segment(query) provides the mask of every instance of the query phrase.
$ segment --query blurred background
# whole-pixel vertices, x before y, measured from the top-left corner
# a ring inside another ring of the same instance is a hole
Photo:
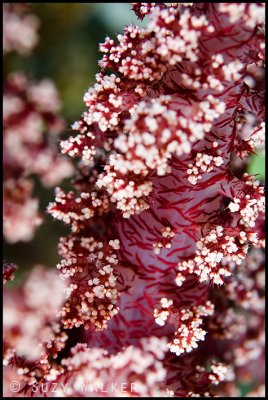
[[[121,33],[124,27],[132,22],[140,26],[146,26],[147,20],[139,21],[131,10],[130,3],[42,3],[36,4],[32,3],[32,13],[36,14],[40,20],[39,35],[39,43],[33,50],[30,56],[24,57],[14,53],[7,54],[4,58],[4,78],[13,71],[22,71],[27,73],[30,78],[36,80],[48,77],[54,81],[59,91],[62,101],[62,114],[67,124],[67,129],[62,138],[68,136],[68,127],[84,112],[83,96],[89,86],[93,85],[95,81],[95,75],[99,70],[97,62],[102,57],[98,51],[99,43],[103,42],[107,35],[115,39],[117,33]],[[69,230],[63,223],[53,220],[51,216],[46,214],[46,208],[49,202],[54,200],[54,189],[44,189],[36,179],[35,194],[40,200],[40,211],[45,216],[45,220],[36,233],[34,240],[28,243],[19,243],[11,245],[4,242],[4,259],[8,262],[13,262],[20,266],[13,285],[19,285],[25,274],[34,264],[42,264],[53,268],[60,259],[57,253],[57,244],[60,236],[67,234]],[[260,153],[251,158],[248,173],[257,174],[260,179],[264,179],[264,156]],[[66,190],[71,188],[69,181],[64,181],[60,186]]]

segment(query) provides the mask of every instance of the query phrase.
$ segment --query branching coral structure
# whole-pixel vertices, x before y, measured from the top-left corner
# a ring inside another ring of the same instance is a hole
[[[21,383],[21,394],[61,396],[193,397],[236,396],[238,392],[237,383],[240,379],[249,382],[253,393],[263,394],[264,376],[264,190],[261,182],[247,173],[244,166],[239,164],[239,157],[244,159],[264,144],[264,3],[133,3],[132,8],[140,18],[149,17],[147,28],[130,25],[114,40],[107,37],[100,47],[103,56],[99,63],[101,70],[96,77],[96,84],[87,91],[84,97],[86,109],[80,119],[73,124],[73,135],[61,143],[62,153],[78,159],[74,190],[68,193],[57,187],[55,201],[48,205],[49,214],[70,226],[70,236],[61,238],[58,249],[62,260],[57,266],[65,286],[65,297],[57,304],[58,309],[49,326],[50,331],[34,338],[42,343],[42,351],[33,358],[23,348],[20,334],[7,343],[5,361],[7,373]],[[33,312],[24,292],[20,303],[24,313]],[[41,306],[40,325],[47,323],[45,310]],[[45,395],[43,384],[49,385]]]

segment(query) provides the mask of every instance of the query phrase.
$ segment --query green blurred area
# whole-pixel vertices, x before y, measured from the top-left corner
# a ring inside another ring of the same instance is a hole
[[[265,180],[265,156],[263,152],[257,150],[256,155],[251,156],[250,162],[248,166],[248,171],[246,171],[250,174],[256,175],[256,178],[263,181]]]
[[[4,57],[4,77],[14,71],[24,71],[33,79],[51,78],[55,83],[59,91],[62,101],[62,113],[67,122],[67,126],[80,117],[81,113],[84,111],[83,96],[89,86],[93,85],[95,81],[95,75],[99,70],[97,62],[102,57],[98,51],[99,45],[108,36],[115,38],[117,33],[121,33],[124,27],[132,22],[140,26],[146,26],[146,17],[143,22],[138,21],[129,3],[32,3],[32,10],[40,18],[39,43],[29,57],[23,57],[13,53]],[[40,211],[45,217],[45,221],[37,231],[34,240],[28,243],[19,243],[11,245],[4,242],[4,259],[8,262],[14,262],[19,266],[19,270],[16,274],[15,284],[19,284],[26,271],[36,264],[43,264],[53,268],[60,259],[57,253],[57,244],[60,236],[67,234],[70,230],[63,223],[53,220],[46,212],[47,204],[54,199],[54,189],[44,189],[36,179],[35,195],[40,199]],[[260,178],[264,178],[264,157],[260,155],[253,157],[249,169],[249,173],[260,174]],[[70,187],[69,182],[65,181],[60,186],[67,191]],[[67,129],[62,137],[69,135]]]

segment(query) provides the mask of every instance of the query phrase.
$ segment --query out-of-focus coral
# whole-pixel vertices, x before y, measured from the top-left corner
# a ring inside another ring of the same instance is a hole
[[[53,359],[57,357],[58,352],[64,348],[67,338],[67,334],[61,328],[60,322],[56,316],[57,311],[60,309],[65,297],[65,285],[58,277],[55,271],[41,266],[35,266],[21,288],[4,288],[3,324],[4,346],[4,366],[9,366],[5,370],[4,380],[6,384],[5,390],[7,391],[6,395],[11,395],[9,377],[13,376],[13,380],[20,380],[23,375],[21,388],[26,385],[49,378],[53,363]]]
[[[39,24],[39,19],[33,14],[29,13],[29,5],[26,3],[3,3],[3,49],[4,53],[15,51],[22,55],[28,55],[38,42],[38,36],[37,31]]]
[[[46,79],[39,82],[30,82],[23,73],[13,73],[4,84],[3,109],[3,126],[4,130],[3,145],[3,157],[4,179],[3,191],[4,197],[4,236],[8,242],[13,243],[21,240],[28,241],[32,239],[36,228],[42,221],[41,217],[38,212],[39,199],[32,197],[33,183],[29,178],[32,174],[38,176],[45,187],[53,186],[64,178],[69,177],[72,173],[73,169],[69,161],[57,155],[57,137],[62,131],[65,125],[63,119],[59,116],[60,102],[55,86],[50,80]]]
[[[38,207],[39,203],[37,198],[31,198],[32,192],[33,184],[30,180],[21,178],[18,180],[11,178],[4,181],[3,190],[3,212],[4,216],[3,225],[4,234],[7,241],[11,243],[15,243],[21,240],[27,241],[31,240],[37,227],[43,222],[40,214],[38,211]]]
[[[18,357],[24,357],[31,362],[39,359],[44,349],[39,343],[46,343],[48,347],[53,340],[54,330],[53,320],[56,320],[56,313],[62,304],[65,296],[64,283],[59,279],[54,270],[48,269],[41,266],[35,266],[21,289],[5,289],[4,294],[4,336],[7,343],[7,356],[4,361],[7,365],[9,356],[14,353]]]
[[[42,223],[42,218],[38,211],[39,200],[32,197],[33,187],[33,182],[29,179],[30,175],[37,175],[44,186],[53,186],[72,174],[73,169],[69,162],[57,155],[57,137],[63,130],[65,126],[64,121],[59,114],[61,106],[57,91],[52,81],[45,79],[38,82],[30,82],[25,74],[17,72],[8,76],[4,83],[3,104],[3,153],[4,183],[3,187],[4,201],[4,237],[8,242],[13,243],[31,240],[37,227]],[[29,54],[38,41],[37,30],[40,20],[34,15],[29,13],[30,7],[28,3],[3,3],[3,48],[4,54],[14,50],[24,56]]]
[[[162,361],[167,350],[165,338],[160,339],[156,337],[150,337],[142,340],[140,344],[136,346],[128,346],[120,352],[113,356],[108,355],[107,350],[99,348],[88,348],[86,344],[78,344],[70,350],[70,357],[61,360],[61,364],[64,370],[63,375],[58,377],[58,385],[65,376],[67,370],[70,378],[66,383],[66,390],[59,393],[64,396],[91,397],[95,396],[100,397],[161,397],[168,397],[168,393],[164,384],[166,372]]]

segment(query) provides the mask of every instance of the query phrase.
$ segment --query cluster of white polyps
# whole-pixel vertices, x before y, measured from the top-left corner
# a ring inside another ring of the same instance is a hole
[[[241,217],[239,223],[243,226],[251,228],[255,227],[256,221],[260,214],[265,212],[265,206],[264,187],[260,186],[260,182],[258,180],[254,180],[253,177],[245,173],[243,177],[246,186],[243,194],[238,197],[234,197],[232,202],[229,203],[228,207],[230,211],[234,213],[239,212]]]
[[[94,217],[96,215],[103,215],[109,211],[109,200],[107,194],[94,191],[90,192],[81,192],[78,197],[72,191],[67,193],[67,194],[57,187],[55,190],[55,202],[49,204],[48,210],[54,218],[62,221],[71,226],[72,231],[75,232],[79,231],[89,219]]]
[[[193,162],[193,163],[188,164],[187,175],[188,175],[188,179],[191,184],[196,185],[197,181],[201,179],[202,179],[202,174],[207,173],[211,171],[216,167],[220,167],[223,163],[223,158],[219,155],[221,155],[221,151],[217,150],[215,156],[214,154],[202,153],[197,153],[197,154]],[[212,153],[215,153],[215,149],[219,146],[217,142],[213,142],[212,147]]]
[[[149,207],[144,197],[149,195],[152,190],[152,185],[148,175],[155,171],[160,176],[169,172],[169,161],[174,153],[178,156],[191,152],[192,143],[204,138],[206,132],[210,130],[213,122],[224,110],[224,104],[210,95],[197,105],[195,110],[191,110],[192,116],[187,118],[181,111],[173,109],[172,98],[168,96],[161,96],[157,99],[140,102],[130,110],[131,117],[124,122],[123,132],[114,140],[114,146],[118,153],[110,155],[109,165],[105,166],[105,172],[98,177],[97,186],[106,188],[111,197],[111,202],[116,202],[117,208],[121,209],[125,218],[135,213],[139,213]],[[216,157],[215,164],[220,165],[222,161],[220,157]]]
[[[69,283],[67,290],[67,298],[61,310],[58,314],[61,318],[64,328],[78,327],[83,324],[87,330],[90,326],[94,326],[95,330],[101,330],[107,328],[108,321],[117,314],[119,309],[117,303],[119,294],[116,285],[116,277],[114,274],[113,266],[117,264],[118,260],[115,251],[119,249],[119,240],[110,240],[108,245],[104,245],[102,242],[96,241],[93,237],[89,238],[80,237],[79,239],[71,236],[62,239],[59,247],[59,251],[64,258],[57,267],[60,271],[62,279],[68,279]]]
[[[217,226],[216,229],[210,231],[206,236],[202,238],[196,243],[197,249],[194,257],[179,263],[177,268],[178,272],[176,279],[177,286],[181,286],[185,279],[186,279],[187,273],[194,273],[199,276],[199,281],[202,282],[209,280],[216,284],[220,285],[224,283],[223,278],[231,275],[230,266],[235,265],[240,265],[241,263],[246,257],[248,250],[248,242],[257,243],[258,241],[256,234],[243,231],[237,228],[236,236],[232,236],[229,232],[226,232],[222,226]]]
[[[161,236],[160,240],[154,243],[153,242],[154,253],[156,254],[160,254],[162,248],[166,248],[168,249],[172,247],[172,239],[175,235],[175,233],[172,229],[171,227],[165,227],[161,229]]]
[[[95,136],[92,132],[88,132],[86,127],[81,127],[78,120],[78,122],[73,124],[73,129],[78,130],[85,131],[84,134],[79,134],[75,137],[71,137],[67,140],[61,141],[60,145],[62,154],[67,154],[71,157],[76,157],[80,156],[83,162],[87,163],[92,160],[96,152],[96,147],[91,143],[95,140]]]
[[[160,96],[159,98],[146,101],[142,101],[130,110],[131,117],[125,121],[123,133],[118,136],[114,143],[115,148],[122,154],[118,161],[117,169],[121,172],[132,171],[137,174],[147,170],[156,170],[158,175],[164,175],[168,169],[168,161],[173,153],[179,156],[190,152],[193,143],[204,138],[205,134],[211,129],[212,123],[224,110],[224,104],[209,96],[203,101],[199,103],[189,119],[181,110],[175,110],[170,96]]]
[[[166,376],[166,372],[162,361],[167,350],[166,342],[165,338],[150,337],[142,339],[136,347],[132,346],[127,347],[115,355],[109,355],[107,351],[99,348],[90,348],[85,344],[78,344],[71,350],[71,354],[69,358],[64,358],[61,363],[63,367],[62,380],[66,379],[65,373],[67,372],[69,376],[66,387],[66,391],[61,394],[65,396],[79,396],[84,397],[86,392],[87,397],[107,395],[108,394],[112,397],[135,397],[139,396],[158,397],[169,397],[170,395],[165,388],[164,381]],[[61,383],[61,375],[56,379]]]
[[[198,347],[197,342],[205,339],[206,332],[200,327],[203,323],[203,319],[200,317],[211,316],[214,312],[214,305],[208,300],[204,305],[200,305],[178,310],[173,305],[173,301],[163,298],[160,300],[161,308],[156,308],[154,311],[154,315],[156,323],[161,326],[165,325],[167,322],[173,325],[176,329],[172,341],[168,343],[168,347],[172,353],[179,355],[185,352],[189,352]]]
[[[96,77],[97,82],[94,87],[89,89],[84,96],[84,101],[89,110],[83,114],[85,121],[89,126],[96,122],[103,133],[109,129],[113,130],[118,124],[120,112],[121,114],[122,98],[120,95],[120,85],[121,79],[114,74],[107,76],[101,74],[97,74]]]
[[[208,381],[210,381],[213,385],[217,385],[222,382],[224,382],[233,381],[234,377],[234,372],[232,366],[226,364],[221,362],[217,362],[212,360],[210,363],[209,367],[210,371],[207,371],[203,366],[197,365],[196,368],[197,372],[200,377],[200,379],[207,377]]]
[[[144,210],[149,208],[148,202],[144,200],[149,195],[152,190],[152,183],[150,179],[146,178],[147,173],[141,175],[129,174],[124,175],[115,171],[115,167],[121,166],[117,159],[121,156],[113,155],[110,158],[110,165],[105,166],[105,172],[99,175],[98,181],[96,183],[97,188],[105,188],[110,196],[110,200],[116,204],[118,209],[123,210],[123,218],[129,218],[131,215],[140,213]]]
[[[170,7],[149,6],[147,10],[140,8],[137,12],[139,15],[147,13],[150,8],[150,22],[146,29],[131,25],[125,28],[123,34],[118,35],[118,44],[115,44],[114,40],[107,37],[105,41],[99,48],[104,54],[100,64],[102,68],[110,68],[115,71],[116,69],[124,77],[132,80],[136,82],[151,82],[159,80],[169,65],[174,65],[186,58],[193,62],[197,61],[199,49],[198,42],[200,35],[204,32],[213,32],[214,28],[208,21],[204,15],[199,16],[193,15],[185,8],[181,14],[177,4]]]

